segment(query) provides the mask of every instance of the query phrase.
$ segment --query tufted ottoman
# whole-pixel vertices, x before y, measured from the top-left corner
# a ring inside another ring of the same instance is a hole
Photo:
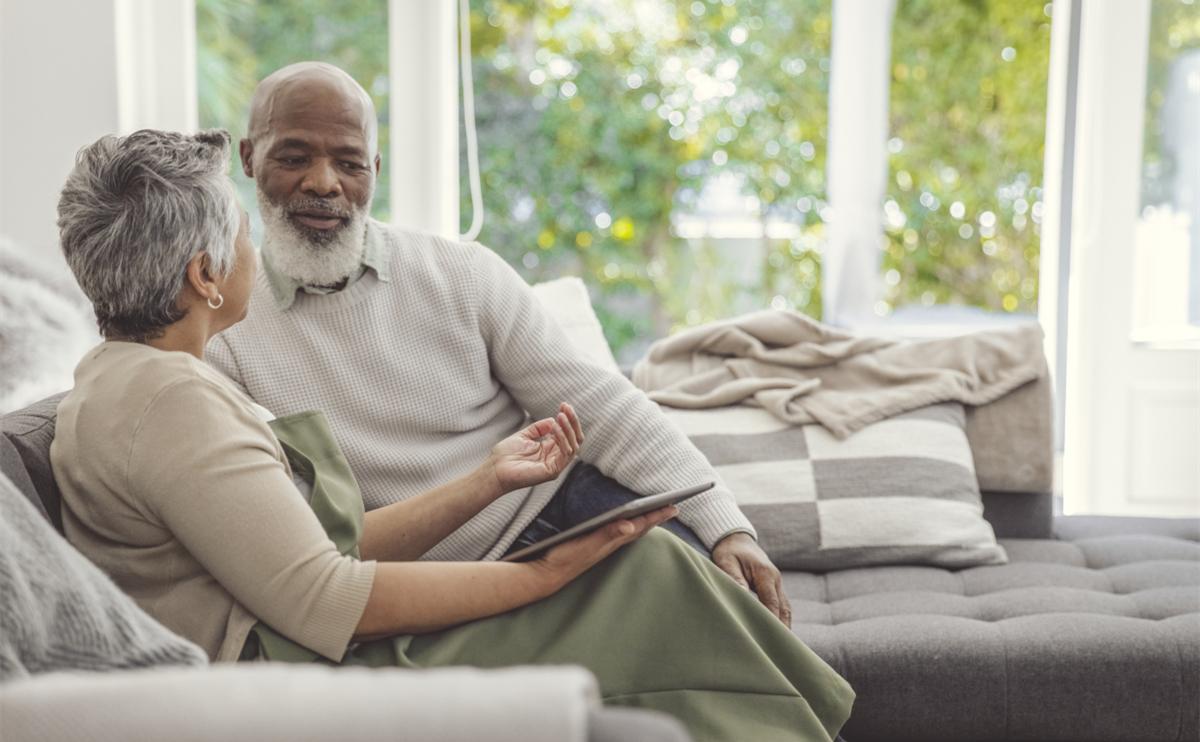
[[[872,567],[820,574],[786,571],[783,582],[794,609],[794,632],[850,681],[859,694],[854,713],[843,733],[849,742],[876,740],[1200,740],[1200,531],[1194,520],[1057,518],[1058,539],[1002,539],[1011,563],[953,571],[919,566]]]

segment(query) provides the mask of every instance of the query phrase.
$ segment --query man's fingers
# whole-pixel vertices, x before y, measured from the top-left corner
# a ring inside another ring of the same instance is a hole
[[[781,575],[777,575],[775,579],[776,591],[780,601],[781,609],[780,618],[790,630],[792,623],[792,612],[789,600],[784,592]]]
[[[749,589],[749,585],[743,572],[741,564],[736,558],[728,557],[723,558],[717,558],[715,562],[717,566],[727,573],[739,585],[743,588]]]
[[[760,567],[753,571],[754,584],[753,588],[759,599],[777,618],[783,619],[780,597],[774,575],[770,570]]]

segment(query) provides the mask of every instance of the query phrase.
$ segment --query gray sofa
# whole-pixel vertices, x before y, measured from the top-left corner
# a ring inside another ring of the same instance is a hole
[[[793,608],[795,633],[850,681],[859,696],[843,736],[848,740],[1200,740],[1200,520],[1053,517],[1048,383],[1038,383],[1009,396],[1008,402],[970,411],[968,425],[987,516],[1010,557],[1010,564],[953,571],[923,566],[880,566],[817,574],[788,570],[783,579]],[[3,463],[4,473],[41,503],[52,523],[58,516],[58,494],[47,461],[54,425],[55,397],[0,418],[0,430],[19,459]],[[631,729],[619,738],[641,738]]]

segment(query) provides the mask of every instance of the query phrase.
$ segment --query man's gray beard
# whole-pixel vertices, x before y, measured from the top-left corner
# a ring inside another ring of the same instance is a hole
[[[288,218],[285,206],[274,204],[259,190],[257,198],[264,227],[262,250],[269,258],[272,268],[282,274],[307,286],[330,286],[338,284],[354,273],[360,264],[364,253],[367,209],[354,209],[349,218],[348,223],[326,240],[315,240],[312,235],[297,226]]]

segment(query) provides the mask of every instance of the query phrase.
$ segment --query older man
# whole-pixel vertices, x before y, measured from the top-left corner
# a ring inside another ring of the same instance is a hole
[[[325,411],[358,479],[368,510],[432,489],[478,464],[496,443],[521,427],[527,415],[552,416],[563,400],[574,404],[585,425],[582,462],[557,480],[490,501],[479,500],[455,515],[460,526],[422,557],[427,559],[488,560],[629,498],[716,479],[710,464],[643,394],[622,377],[582,358],[516,272],[488,248],[387,226],[367,217],[380,165],[374,106],[365,91],[339,68],[319,63],[301,63],[279,70],[262,81],[253,96],[247,137],[239,145],[245,175],[255,179],[265,229],[261,273],[247,320],[211,341],[208,358],[261,404],[281,415],[314,408]],[[755,540],[754,531],[726,489],[718,487],[681,505],[676,533],[700,549],[786,623],[791,619],[779,574]]]

